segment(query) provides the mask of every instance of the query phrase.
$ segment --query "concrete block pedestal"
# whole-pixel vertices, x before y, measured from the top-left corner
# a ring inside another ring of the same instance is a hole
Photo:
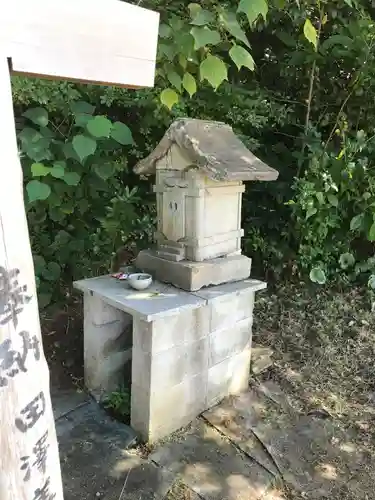
[[[131,360],[131,425],[147,441],[156,441],[187,424],[199,414],[230,394],[237,394],[247,389],[250,367],[253,308],[255,292],[266,287],[265,283],[252,279],[208,288],[195,292],[185,292],[174,287],[156,282],[146,291],[140,292],[130,289],[126,283],[105,276],[76,282],[74,286],[84,292],[84,323],[85,383],[94,396],[99,399],[110,392],[116,390],[126,365]]]

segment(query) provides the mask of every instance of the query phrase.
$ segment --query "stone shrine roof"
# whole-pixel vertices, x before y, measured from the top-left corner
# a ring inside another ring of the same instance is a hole
[[[134,169],[135,174],[150,175],[156,173],[156,163],[166,155],[173,144],[177,145],[185,156],[189,158],[192,164],[201,169],[209,178],[220,181],[267,181],[276,180],[279,172],[268,166],[247,149],[240,139],[236,136],[231,127],[225,123],[187,118],[180,118],[173,122],[160,142],[149,156],[139,162]]]

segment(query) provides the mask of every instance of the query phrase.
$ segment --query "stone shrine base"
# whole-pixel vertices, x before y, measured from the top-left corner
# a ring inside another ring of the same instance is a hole
[[[185,260],[181,261],[171,261],[158,256],[156,252],[151,250],[143,250],[138,255],[136,262],[136,266],[144,271],[153,275],[158,280],[169,283],[177,287],[187,291],[197,291],[204,287],[243,280],[250,276],[251,268],[251,259],[241,254],[207,260],[200,262],[194,262]]]
[[[251,279],[204,289],[198,292],[188,293],[171,286],[156,282],[147,290],[140,292],[130,289],[126,283],[105,276],[76,282],[74,286],[84,292],[84,345],[85,383],[92,394],[98,399],[117,389],[123,379],[127,364],[131,361],[131,425],[146,441],[155,441],[186,425],[198,415],[230,394],[237,394],[247,389],[250,366],[252,318],[255,292],[266,287],[265,283]],[[130,329],[131,317],[134,325]]]

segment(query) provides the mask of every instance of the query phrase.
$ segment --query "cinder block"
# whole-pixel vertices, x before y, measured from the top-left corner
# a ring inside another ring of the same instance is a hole
[[[210,332],[230,327],[234,324],[247,318],[252,318],[254,302],[254,291],[245,290],[240,293],[235,291],[232,295],[215,298],[210,302],[211,312]]]
[[[139,348],[135,347],[133,352],[132,379],[134,384],[152,392],[156,392],[160,390],[166,390],[181,383],[186,378],[190,378],[201,373],[207,373],[208,365],[208,338],[205,337],[195,342],[174,347],[154,354],[141,351]]]
[[[233,356],[243,351],[246,347],[250,347],[252,334],[252,318],[248,318],[238,322],[230,328],[226,328],[221,330],[217,330],[209,335],[209,345],[208,349],[209,353],[209,367],[216,365],[225,359]]]
[[[240,353],[228,358],[214,366],[209,368],[208,373],[207,398],[207,408],[208,408],[216,404],[225,397],[231,394],[235,395],[247,390],[249,379],[251,348],[246,348]]]
[[[131,365],[132,359],[132,350],[131,348],[125,351],[112,353],[105,358],[98,358],[92,357],[84,364],[85,385],[97,401],[101,401],[106,396],[120,387],[124,381],[124,375],[129,369],[128,365]]]
[[[134,318],[133,335],[135,348],[139,348],[145,352],[149,352],[154,354],[178,346],[196,341],[207,335],[209,331],[210,311],[208,305],[191,310],[182,310],[177,314],[157,319],[152,322],[147,322],[138,318]]]
[[[207,391],[207,374],[187,378],[179,384],[166,390],[149,393],[144,389],[132,384],[131,407],[131,426],[146,440],[152,442],[160,439],[186,425],[199,414],[206,409]]]
[[[84,363],[85,385],[96,399],[100,400],[109,393],[117,389],[121,385],[126,364],[131,361],[132,351],[132,320],[131,316],[104,303],[96,297],[85,294],[84,321]]]
[[[92,295],[88,292],[84,294],[84,317],[89,318],[91,323],[96,326],[100,326],[108,324],[112,322],[121,321],[126,313],[120,310],[113,307],[105,302],[99,297],[95,295]]]

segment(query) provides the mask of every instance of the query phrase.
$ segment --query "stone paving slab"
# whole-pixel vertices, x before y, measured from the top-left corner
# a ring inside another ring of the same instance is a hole
[[[196,420],[189,429],[172,436],[169,441],[159,444],[149,458],[160,466],[167,469],[178,476],[186,485],[205,500],[260,500],[272,484],[273,476],[257,463],[243,454],[227,440],[222,437],[217,431],[200,420]]]
[[[116,308],[132,315],[136,315],[147,321],[173,314],[185,309],[193,309],[206,305],[205,300],[190,293],[183,291],[171,286],[154,281],[152,285],[147,289],[143,291],[139,291],[132,289],[126,281],[119,281],[108,275],[77,281],[73,283],[74,287],[83,292],[91,292],[99,297],[105,302]]]
[[[245,452],[274,473],[279,473],[288,486],[301,494],[304,498],[315,499],[340,498],[339,493],[355,469],[355,464],[361,463],[361,458],[347,443],[348,439],[334,423],[328,419],[321,419],[307,415],[300,415],[289,406],[287,397],[283,395],[282,390],[274,385],[269,387],[263,387],[259,390],[251,389],[243,395],[226,399],[222,403],[203,414],[204,418]]]
[[[267,283],[254,279],[247,278],[243,280],[224,284],[220,285],[207,287],[200,290],[192,293],[198,297],[205,299],[209,302],[226,297],[233,296],[234,292],[237,295],[247,294],[250,292],[256,292],[267,288]]]
[[[91,400],[90,396],[85,392],[76,388],[58,390],[53,387],[51,389],[51,395],[53,411],[55,420],[57,420],[62,417],[70,413],[76,409],[84,405],[89,403]]]
[[[135,433],[127,426],[112,420],[95,402],[91,402],[86,405],[59,419],[56,423],[56,427],[59,444],[65,500],[92,500],[97,498],[109,500],[117,500],[122,493],[122,500],[162,500],[173,483],[174,475],[168,471],[158,468],[155,464],[147,462],[128,449],[129,445],[135,441]]]

